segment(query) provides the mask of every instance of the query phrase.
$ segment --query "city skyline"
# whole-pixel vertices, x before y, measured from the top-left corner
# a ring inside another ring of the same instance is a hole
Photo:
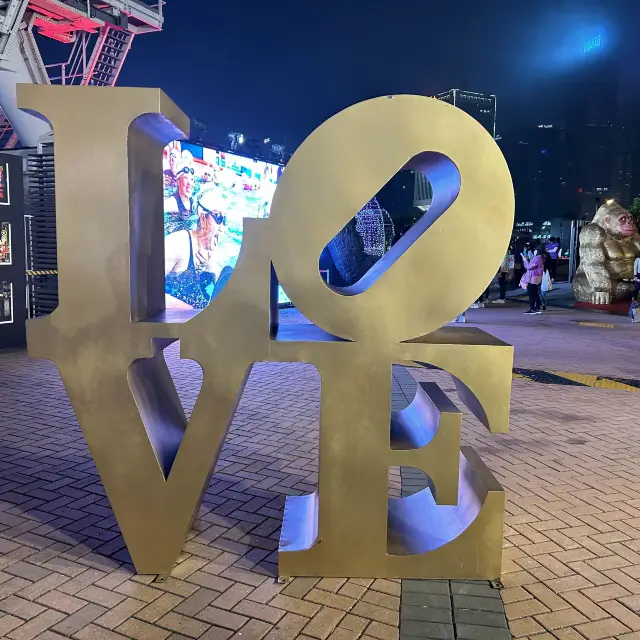
[[[432,96],[455,87],[499,97],[498,135],[523,125],[556,120],[562,73],[584,62],[584,43],[600,35],[600,45],[591,51],[613,50],[620,70],[623,106],[629,107],[640,93],[640,81],[633,69],[635,37],[631,24],[640,17],[640,6],[630,0],[608,3],[603,0],[576,1],[534,0],[523,6],[496,0],[483,7],[482,20],[477,19],[471,2],[418,6],[405,0],[390,6],[380,0],[324,3],[321,10],[306,6],[268,7],[250,0],[240,21],[231,5],[216,5],[200,0],[184,0],[166,3],[164,31],[135,41],[120,79],[120,85],[160,86],[192,117],[207,123],[207,138],[221,143],[229,131],[242,131],[253,137],[271,137],[293,150],[323,120],[354,102],[381,95],[408,93]]]

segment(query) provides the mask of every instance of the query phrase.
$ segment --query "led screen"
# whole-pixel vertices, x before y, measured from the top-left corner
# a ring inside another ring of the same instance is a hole
[[[275,189],[283,170],[282,166],[252,159],[188,143],[173,142],[164,149],[164,210],[166,307],[177,309],[203,309],[219,293],[231,274],[238,258],[243,235],[243,218],[250,217],[267,218]],[[288,298],[280,288],[279,302],[287,304]]]

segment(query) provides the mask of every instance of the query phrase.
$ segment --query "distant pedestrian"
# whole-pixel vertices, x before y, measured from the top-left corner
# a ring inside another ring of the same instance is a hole
[[[634,260],[634,268],[633,270],[634,272],[635,288],[634,298],[636,301],[640,292],[640,256]]]
[[[489,301],[489,293],[491,282],[489,285],[481,295],[478,300],[472,304],[470,308],[484,308]]]
[[[525,314],[532,315],[541,313],[540,306],[540,286],[544,271],[544,267],[542,257],[534,253],[529,246],[522,252],[523,265],[526,270],[519,285],[527,290],[529,296],[530,308]]]
[[[555,281],[559,254],[560,248],[559,238],[557,239],[551,236],[545,246],[546,251],[549,255],[549,261],[548,268],[550,275],[552,281]]]
[[[499,298],[492,302],[503,305],[506,301],[506,294],[509,283],[513,279],[515,268],[515,257],[513,254],[512,247],[510,247],[505,256],[498,272]]]

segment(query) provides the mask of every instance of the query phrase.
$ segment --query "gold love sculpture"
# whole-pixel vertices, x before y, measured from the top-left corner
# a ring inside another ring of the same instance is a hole
[[[200,313],[164,310],[161,149],[167,142],[188,136],[188,119],[161,91],[153,89],[20,85],[19,105],[50,120],[55,134],[59,307],[50,316],[28,321],[29,354],[56,362],[134,563],[139,573],[168,575],[178,557],[211,476],[252,364],[259,361],[312,363],[322,376],[318,489],[313,495],[287,497],[280,544],[279,575],[441,578],[498,578],[501,564],[504,492],[472,449],[460,446],[461,413],[436,384],[421,384],[412,403],[404,411],[391,413],[391,366],[394,361],[426,362],[452,374],[461,400],[493,434],[508,431],[512,348],[478,329],[444,326],[477,298],[494,275],[507,249],[513,221],[514,197],[509,172],[499,148],[481,126],[465,113],[437,100],[416,96],[383,97],[357,104],[331,118],[310,135],[291,159],[276,191],[269,219],[245,219],[244,239],[236,269],[220,295]],[[424,172],[434,188],[433,206],[357,284],[343,290],[328,287],[317,272],[321,249],[396,172],[406,167]],[[196,360],[203,368],[203,386],[188,423],[161,351],[179,339],[182,357]],[[388,499],[387,480],[390,466],[416,467],[429,475],[430,487],[407,498]],[[312,324],[278,326],[277,282]]]

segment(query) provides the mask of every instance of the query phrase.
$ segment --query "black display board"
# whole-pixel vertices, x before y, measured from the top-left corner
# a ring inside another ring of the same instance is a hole
[[[26,341],[25,329],[26,317],[25,233],[24,228],[24,196],[22,162],[22,157],[17,155],[0,154],[0,349],[25,347]]]

